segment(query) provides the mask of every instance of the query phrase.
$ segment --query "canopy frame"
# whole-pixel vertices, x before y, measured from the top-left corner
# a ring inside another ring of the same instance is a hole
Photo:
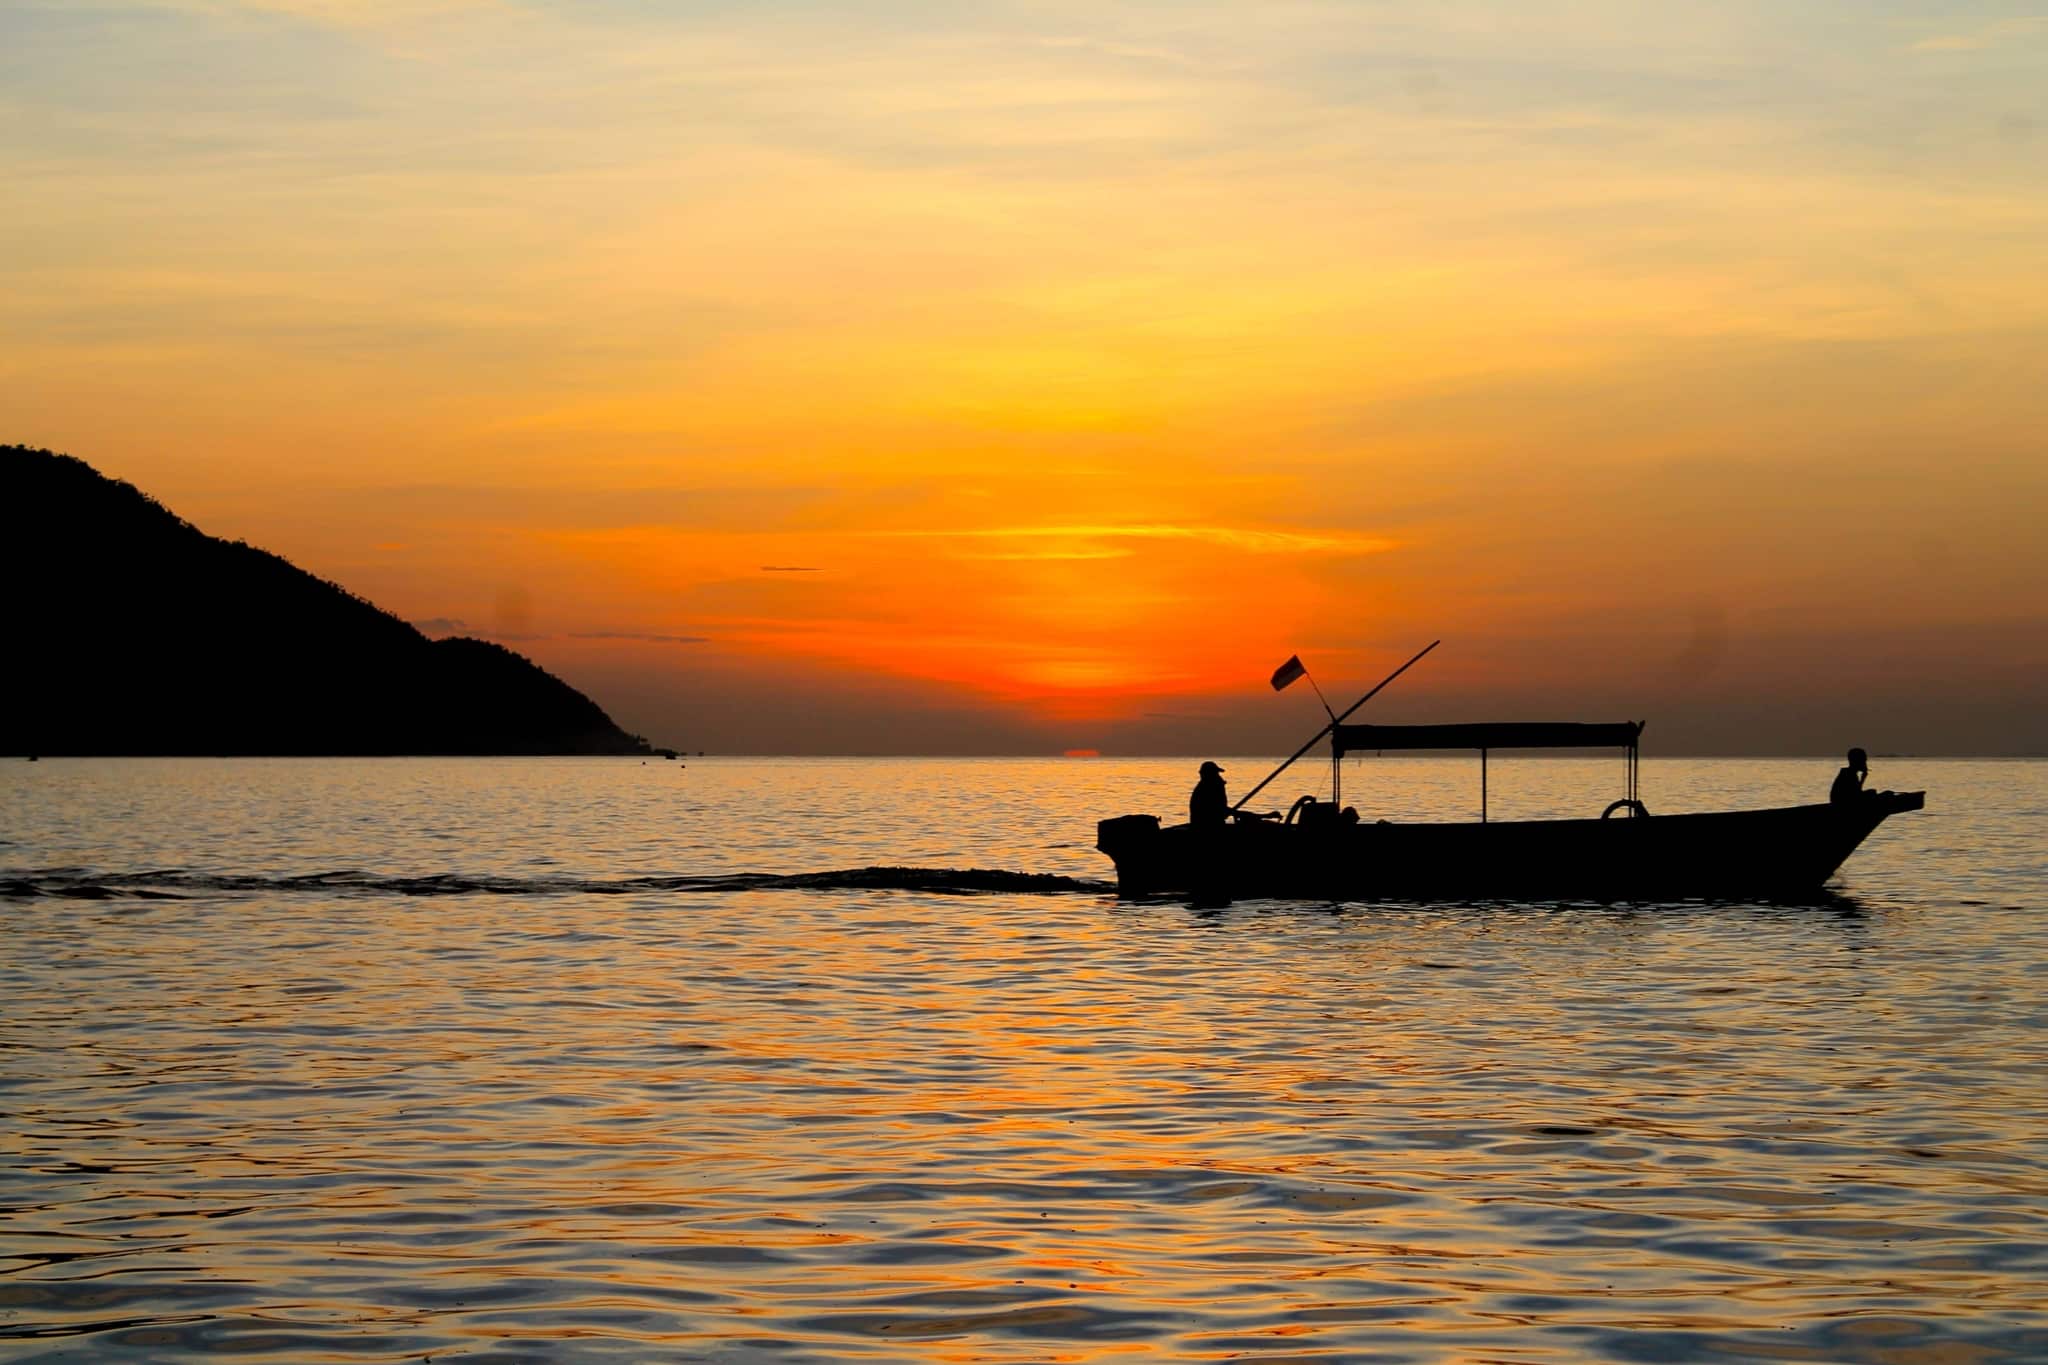
[[[1491,749],[1546,749],[1620,747],[1624,753],[1625,775],[1623,800],[1633,812],[1641,809],[1639,795],[1640,760],[1639,745],[1644,723],[1491,722],[1467,724],[1425,725],[1334,725],[1330,730],[1334,764],[1340,762],[1345,753],[1369,750],[1376,752],[1459,749],[1478,750],[1481,762],[1481,823],[1489,819],[1489,758]]]

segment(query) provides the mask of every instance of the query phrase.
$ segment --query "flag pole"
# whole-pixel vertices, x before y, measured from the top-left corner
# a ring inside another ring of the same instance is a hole
[[[1422,650],[1388,676],[1351,706],[1342,716],[1336,716],[1320,731],[1231,807],[1232,813],[1240,809],[1319,741],[1345,719],[1442,643],[1438,639]]]
[[[1303,664],[1302,671],[1303,675],[1311,684],[1333,725],[1337,723],[1338,719],[1330,707],[1326,699],[1315,682],[1311,674]]]
[[[1332,804],[1341,808],[1341,757],[1333,744],[1332,759]],[[1311,684],[1333,727],[1338,723],[1338,719],[1304,663],[1302,667],[1302,674]]]

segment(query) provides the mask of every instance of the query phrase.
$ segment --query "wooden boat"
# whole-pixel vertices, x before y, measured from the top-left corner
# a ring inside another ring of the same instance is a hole
[[[1651,816],[1638,795],[1640,722],[1611,725],[1513,724],[1398,726],[1332,724],[1333,763],[1348,752],[1464,749],[1481,752],[1481,820],[1461,823],[1363,823],[1336,803],[1304,798],[1281,820],[1237,811],[1231,823],[1162,826],[1156,815],[1129,815],[1099,822],[1097,848],[1115,861],[1120,895],[1184,894],[1211,901],[1266,897],[1333,899],[1400,898],[1574,899],[1785,898],[1813,895],[1885,817],[1924,807],[1924,792],[1867,792],[1843,802],[1726,812]],[[1485,761],[1491,751],[1612,746],[1624,750],[1624,793],[1597,818],[1491,822],[1485,810]]]

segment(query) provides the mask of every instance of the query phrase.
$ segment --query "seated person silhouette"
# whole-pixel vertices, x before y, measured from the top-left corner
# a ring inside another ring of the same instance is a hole
[[[1864,783],[1868,773],[1868,762],[1864,749],[1853,748],[1848,751],[1846,765],[1838,771],[1830,790],[1830,804],[1853,804],[1865,795]]]
[[[1205,761],[1201,766],[1199,779],[1192,792],[1189,803],[1189,824],[1197,826],[1225,824],[1228,813],[1228,800],[1222,769],[1212,761]]]

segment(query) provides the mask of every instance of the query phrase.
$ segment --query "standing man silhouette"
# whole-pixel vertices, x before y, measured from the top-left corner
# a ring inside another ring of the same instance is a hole
[[[1205,761],[1199,769],[1200,776],[1191,794],[1189,805],[1189,822],[1194,826],[1219,825],[1225,823],[1228,813],[1228,800],[1222,769],[1214,761]]]

